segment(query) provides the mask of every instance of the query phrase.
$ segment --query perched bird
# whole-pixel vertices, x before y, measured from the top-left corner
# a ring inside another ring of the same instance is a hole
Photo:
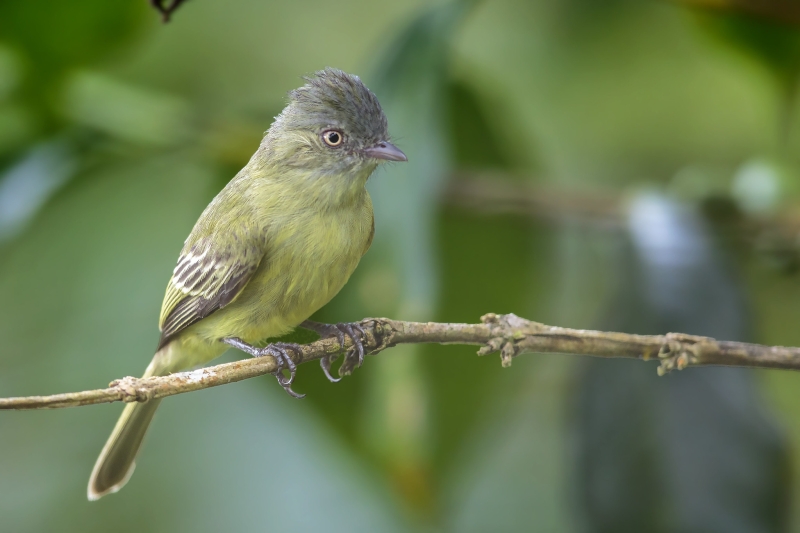
[[[252,158],[205,209],[186,241],[166,290],[159,321],[161,336],[154,356],[143,376],[160,376],[208,363],[233,345],[253,356],[272,355],[281,367],[274,375],[289,394],[298,396],[291,388],[296,369],[288,352],[298,345],[276,344],[259,349],[254,343],[287,333],[299,324],[324,336],[351,337],[356,348],[347,353],[345,363],[357,367],[363,360],[362,332],[357,324],[321,324],[305,320],[340,291],[373,241],[374,227],[372,203],[364,185],[381,161],[407,161],[405,154],[388,142],[387,120],[376,97],[357,77],[329,67],[306,79],[307,84],[289,93],[289,103],[272,124]],[[134,459],[160,400],[127,405],[93,468],[88,487],[88,498],[92,501],[122,488],[134,470]],[[330,380],[330,359],[322,360],[323,369]]]

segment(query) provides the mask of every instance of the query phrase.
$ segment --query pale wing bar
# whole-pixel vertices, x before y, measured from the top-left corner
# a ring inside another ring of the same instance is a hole
[[[165,345],[183,330],[233,301],[247,283],[261,261],[264,253],[256,246],[247,246],[237,254],[228,249],[221,251],[214,251],[209,241],[205,239],[198,242],[180,257],[168,286],[163,305],[160,323],[162,334],[159,342],[158,349]]]

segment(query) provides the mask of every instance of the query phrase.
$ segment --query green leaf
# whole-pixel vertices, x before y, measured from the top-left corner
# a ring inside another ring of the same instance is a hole
[[[721,8],[715,9],[693,8],[692,13],[699,26],[710,36],[719,42],[743,53],[767,69],[777,81],[786,97],[794,96],[800,72],[800,27],[795,24],[744,13],[737,10],[735,3],[723,3]]]

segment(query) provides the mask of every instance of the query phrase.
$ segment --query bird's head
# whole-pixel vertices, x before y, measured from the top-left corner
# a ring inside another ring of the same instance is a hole
[[[407,161],[405,154],[389,142],[387,120],[376,97],[357,77],[336,69],[327,68],[306,79],[307,84],[290,92],[290,102],[270,128],[265,140],[284,165],[311,170],[320,175],[363,175],[365,179],[381,161]]]

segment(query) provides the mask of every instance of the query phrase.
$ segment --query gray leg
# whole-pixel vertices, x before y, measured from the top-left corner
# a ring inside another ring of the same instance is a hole
[[[319,334],[321,338],[326,338],[335,337],[344,350],[345,335],[349,336],[353,342],[353,348],[345,354],[345,360],[342,364],[339,370],[339,375],[349,374],[353,368],[360,367],[363,363],[365,355],[365,350],[363,344],[365,333],[360,324],[356,323],[347,323],[327,324],[306,320],[300,326],[315,332]],[[330,372],[331,363],[339,356],[337,355],[323,357],[320,362],[323,371],[328,379],[332,382],[337,382],[341,379],[334,378]]]
[[[294,392],[291,387],[296,375],[296,365],[287,350],[291,350],[297,354],[302,352],[300,345],[292,343],[274,343],[262,348],[255,347],[245,342],[238,338],[224,338],[223,342],[249,354],[254,357],[261,357],[267,355],[273,356],[279,368],[273,373],[279,383],[288,394],[295,398],[301,398],[306,395]],[[288,378],[282,373],[284,369],[288,370],[290,374]]]

